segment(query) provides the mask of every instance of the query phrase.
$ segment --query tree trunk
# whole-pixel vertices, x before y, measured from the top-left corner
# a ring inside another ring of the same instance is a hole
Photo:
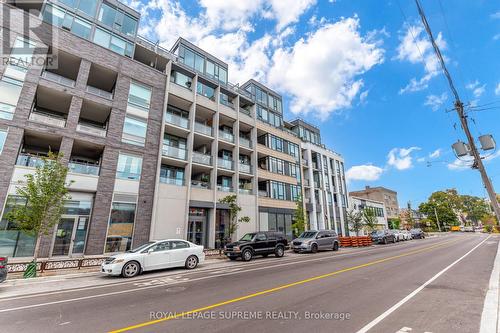
[[[36,240],[33,259],[36,262],[38,258],[38,254],[41,242],[42,235],[40,234],[38,234]]]

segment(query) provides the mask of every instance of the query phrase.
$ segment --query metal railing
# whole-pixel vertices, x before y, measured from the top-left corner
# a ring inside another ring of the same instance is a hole
[[[35,109],[34,108],[30,114],[29,119],[29,120],[48,125],[50,125],[58,127],[65,127],[66,125],[66,119],[60,116],[46,112]]]
[[[16,165],[21,166],[29,167],[33,167],[34,168],[39,166],[43,166],[44,162],[42,158],[42,156],[30,154],[22,153],[20,153],[17,158]]]
[[[210,189],[210,183],[208,182],[197,180],[191,180],[191,187],[196,188],[206,189]]]
[[[234,135],[230,133],[225,131],[219,130],[219,138],[225,141],[229,142],[234,143]]]
[[[163,150],[162,148],[163,155],[179,159],[184,160],[188,159],[187,158],[187,150],[171,146],[165,145],[163,145]]]
[[[224,192],[233,192],[233,187],[218,185],[217,186],[217,190]]]
[[[70,161],[68,165],[69,172],[81,174],[98,176],[99,174],[100,169],[99,165],[92,164],[73,161]]]
[[[213,131],[212,127],[206,125],[198,122],[195,122],[194,128],[195,130],[195,132],[210,136],[213,136]]]
[[[91,86],[87,86],[86,89],[87,92],[94,95],[105,98],[106,99],[112,100],[114,95],[113,92],[104,91],[104,90]]]
[[[252,145],[250,140],[244,137],[241,137],[241,135],[239,139],[240,145],[241,146],[243,146],[248,148],[252,148]]]
[[[42,72],[42,77],[53,82],[59,83],[59,84],[67,86],[74,88],[76,84],[77,83],[73,80],[52,72],[51,72],[46,71]]]
[[[164,177],[160,176],[160,182],[162,183],[174,185],[180,186],[184,186],[185,182],[184,183],[184,179],[180,179],[168,177]]]
[[[232,160],[222,159],[224,158],[219,158],[218,161],[218,166],[221,168],[229,170],[234,170],[234,163]]]
[[[189,120],[186,118],[181,117],[177,115],[172,114],[168,112],[166,112],[165,117],[165,119],[167,123],[171,124],[187,129],[189,128]]]
[[[192,162],[207,165],[212,165],[212,159],[211,155],[207,154],[200,153],[195,151],[193,151],[192,158]]]
[[[250,174],[252,171],[251,165],[242,163],[240,163],[239,167],[239,171],[242,172]]]
[[[90,134],[102,137],[106,137],[106,129],[102,128],[92,124],[81,122],[77,124],[77,131],[84,132],[88,134]]]

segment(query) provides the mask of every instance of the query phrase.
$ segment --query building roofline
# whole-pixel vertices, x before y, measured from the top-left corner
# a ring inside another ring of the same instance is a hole
[[[385,208],[385,204],[384,202],[371,199],[364,198],[360,197],[354,196],[349,195],[350,198],[355,199],[366,201],[369,201],[375,203],[382,204]]]
[[[186,45],[191,48],[195,51],[206,56],[210,59],[222,66],[227,70],[228,70],[228,64],[211,54],[192,43],[186,39],[182,37],[178,37],[178,38],[170,50],[171,53],[174,53],[175,49],[180,45],[178,44],[182,44]]]
[[[244,88],[248,85],[253,83],[254,84],[267,91],[277,96],[283,101],[282,95],[278,93],[272,89],[259,82],[252,78],[251,78],[241,85],[242,88]]]

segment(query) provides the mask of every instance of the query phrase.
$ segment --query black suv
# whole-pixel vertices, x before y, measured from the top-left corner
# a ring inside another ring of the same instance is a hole
[[[224,253],[230,260],[235,260],[239,257],[241,257],[243,261],[249,261],[256,255],[261,255],[266,257],[270,254],[273,254],[277,257],[282,257],[286,248],[288,247],[288,242],[283,233],[270,231],[262,231],[264,232],[246,233],[239,241],[230,243],[225,246]]]

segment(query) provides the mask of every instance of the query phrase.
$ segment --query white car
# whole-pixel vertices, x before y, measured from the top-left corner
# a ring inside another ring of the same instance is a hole
[[[400,231],[402,235],[402,239],[407,240],[411,240],[412,238],[412,237],[411,233],[407,230],[402,230]]]
[[[199,263],[203,263],[205,259],[204,247],[181,239],[168,239],[164,240],[152,241],[127,252],[114,255],[106,259],[101,268],[101,272],[108,275],[121,275],[127,278],[133,277],[145,271],[177,267],[184,267],[188,269],[193,269],[197,267]]]
[[[395,229],[391,229],[390,232],[394,233],[395,239],[397,242],[402,241],[404,240],[404,236],[401,230]]]

